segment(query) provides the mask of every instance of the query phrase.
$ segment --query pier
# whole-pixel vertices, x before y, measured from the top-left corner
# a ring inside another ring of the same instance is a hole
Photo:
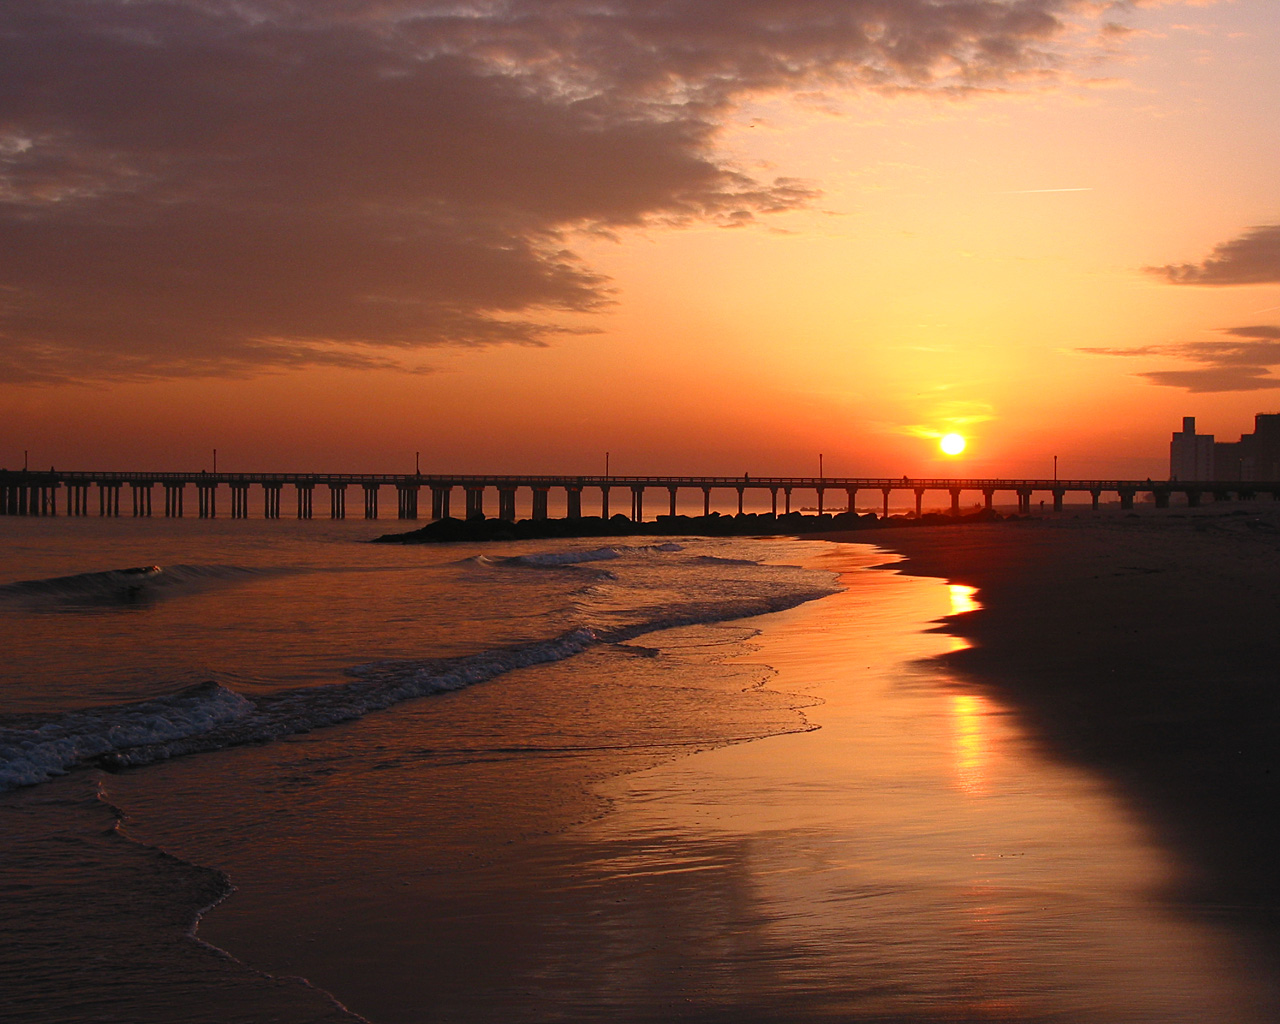
[[[703,514],[710,514],[712,491],[731,491],[741,514],[746,494],[768,494],[772,514],[791,513],[801,498],[814,501],[817,514],[832,510],[833,501],[852,511],[859,495],[873,496],[873,505],[887,517],[893,495],[912,496],[915,516],[921,516],[926,493],[946,494],[951,514],[960,515],[964,494],[991,510],[998,495],[1015,499],[1018,511],[1028,515],[1037,496],[1060,512],[1068,495],[1086,496],[1095,511],[1105,495],[1114,495],[1122,509],[1131,509],[1139,496],[1150,496],[1156,507],[1168,507],[1175,496],[1193,508],[1205,500],[1251,500],[1263,494],[1280,501],[1280,481],[1166,481],[927,478],[480,475],[112,472],[0,470],[0,516],[153,516],[153,508],[167,518],[183,517],[187,510],[187,495],[195,492],[194,513],[201,518],[217,518],[220,505],[232,519],[249,517],[251,488],[262,489],[261,516],[271,520],[287,515],[309,520],[315,515],[314,492],[328,493],[328,518],[346,519],[348,489],[363,493],[363,517],[379,518],[381,490],[395,491],[397,519],[418,520],[423,492],[430,492],[430,520],[446,518],[460,510],[467,519],[484,518],[494,510],[498,519],[515,521],[518,492],[530,492],[531,519],[547,519],[551,492],[563,490],[567,519],[623,512],[634,521],[644,521],[646,496],[658,497],[650,512],[675,515],[679,491],[701,492]],[[163,502],[152,502],[157,488],[163,489]],[[122,513],[122,491],[129,494]],[[295,501],[286,502],[287,489]]]

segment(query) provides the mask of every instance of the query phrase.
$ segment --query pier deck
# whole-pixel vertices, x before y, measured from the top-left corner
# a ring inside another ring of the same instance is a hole
[[[462,490],[466,518],[485,518],[486,491],[497,491],[499,519],[515,520],[517,491],[532,491],[532,519],[547,519],[549,492],[564,490],[568,519],[583,516],[583,491],[598,491],[600,515],[609,517],[611,491],[623,492],[629,499],[629,518],[643,520],[645,491],[667,491],[669,514],[675,514],[679,490],[702,491],[704,514],[709,513],[712,490],[736,491],[738,512],[743,512],[746,492],[769,492],[773,514],[792,512],[794,491],[814,495],[818,513],[826,510],[827,495],[835,493],[852,509],[858,492],[879,493],[884,514],[888,516],[891,496],[904,492],[914,495],[915,515],[920,515],[925,493],[942,491],[949,495],[951,513],[960,514],[962,493],[982,494],[985,509],[992,509],[996,494],[1013,495],[1020,512],[1029,512],[1034,494],[1047,494],[1060,512],[1067,495],[1088,495],[1095,510],[1105,494],[1115,494],[1122,508],[1130,508],[1139,494],[1151,494],[1157,507],[1167,507],[1173,494],[1195,507],[1206,495],[1217,500],[1253,498],[1265,494],[1280,500],[1280,481],[1169,481],[1098,479],[1070,480],[966,478],[647,476],[482,474],[388,474],[60,471],[0,471],[0,515],[58,516],[61,492],[62,515],[78,515],[120,516],[121,492],[128,487],[132,516],[152,516],[154,489],[163,488],[163,516],[183,517],[188,491],[195,490],[195,513],[202,518],[217,517],[218,497],[224,487],[230,496],[230,518],[248,518],[250,488],[261,488],[263,518],[280,518],[284,487],[293,490],[297,518],[313,518],[313,494],[318,487],[328,491],[330,518],[347,518],[346,491],[360,488],[364,518],[378,519],[380,490],[395,489],[398,519],[419,519],[419,497],[424,487],[430,491],[432,520],[450,516],[453,491]]]

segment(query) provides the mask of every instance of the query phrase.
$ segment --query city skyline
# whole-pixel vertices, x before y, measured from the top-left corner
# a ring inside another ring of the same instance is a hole
[[[1031,2],[859,4],[667,5],[651,16],[637,3],[471,5],[467,18],[445,4],[294,5],[264,1],[218,12],[190,4],[47,4],[6,12],[0,138],[0,333],[0,464],[94,468],[198,469],[216,447],[225,469],[408,472],[418,451],[424,472],[598,472],[609,450],[615,473],[813,474],[822,452],[828,476],[1047,476],[1056,455],[1062,475],[1140,479],[1166,473],[1169,431],[1190,411],[1209,434],[1240,434],[1259,410],[1280,408],[1268,367],[1280,364],[1280,145],[1273,132],[1280,12],[1264,1],[1139,3]],[[964,453],[944,456],[937,440],[952,432],[968,439]]]

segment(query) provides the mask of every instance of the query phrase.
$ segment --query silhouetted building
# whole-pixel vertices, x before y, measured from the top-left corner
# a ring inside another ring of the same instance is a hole
[[[1255,415],[1255,431],[1251,434],[1243,434],[1238,442],[1215,442],[1213,435],[1196,435],[1194,417],[1183,417],[1183,430],[1172,435],[1170,454],[1170,477],[1183,480],[1252,481],[1280,481],[1280,414],[1260,414]]]
[[[1186,481],[1205,481],[1215,479],[1215,443],[1213,435],[1196,435],[1195,417],[1183,417],[1183,431],[1173,433],[1170,448],[1170,478]]]

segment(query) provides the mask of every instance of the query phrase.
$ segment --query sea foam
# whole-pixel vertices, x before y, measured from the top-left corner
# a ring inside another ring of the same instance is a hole
[[[161,698],[52,715],[11,718],[0,727],[0,790],[39,783],[79,767],[96,766],[111,769],[142,765],[181,755],[267,741],[357,719],[407,700],[455,690],[489,680],[515,669],[567,659],[599,645],[621,643],[658,630],[738,619],[782,610],[832,594],[835,586],[779,592],[765,596],[669,605],[628,623],[595,628],[585,625],[548,638],[447,658],[372,661],[349,669],[350,681],[249,697],[209,681]]]

